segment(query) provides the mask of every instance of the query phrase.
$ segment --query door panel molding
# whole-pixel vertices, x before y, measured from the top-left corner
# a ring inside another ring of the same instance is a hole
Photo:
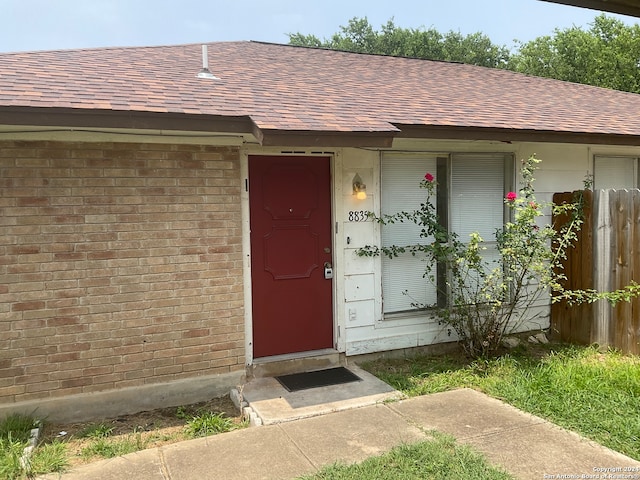
[[[302,278],[309,278],[314,270],[319,267],[319,235],[311,230],[311,225],[277,225],[263,238],[264,260],[264,269],[272,273],[275,280]],[[290,238],[294,236],[293,242],[297,247],[288,249],[280,237],[284,235]],[[304,262],[310,257],[310,261]],[[281,261],[286,258],[286,262]]]

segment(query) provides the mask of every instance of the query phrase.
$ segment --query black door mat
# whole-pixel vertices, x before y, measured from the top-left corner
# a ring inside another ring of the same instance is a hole
[[[344,367],[337,367],[323,370],[301,373],[279,376],[275,377],[285,389],[291,392],[319,387],[341,384],[358,381],[362,379]]]

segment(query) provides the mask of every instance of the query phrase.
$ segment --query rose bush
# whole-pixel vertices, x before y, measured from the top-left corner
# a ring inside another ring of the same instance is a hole
[[[581,223],[579,204],[543,205],[536,200],[533,187],[533,174],[540,160],[533,156],[521,163],[522,187],[518,192],[507,192],[504,202],[511,211],[511,220],[496,232],[497,255],[485,256],[486,244],[477,232],[464,241],[441,225],[433,202],[437,186],[433,174],[427,173],[419,185],[426,190],[426,199],[417,210],[381,216],[369,215],[376,221],[384,225],[399,222],[413,222],[421,227],[421,240],[412,245],[395,245],[388,247],[366,246],[357,251],[358,255],[369,256],[385,255],[392,258],[406,252],[425,257],[425,281],[431,281],[439,291],[438,296],[445,299],[438,305],[425,305],[414,302],[413,307],[430,311],[451,333],[455,332],[466,353],[473,358],[487,356],[498,350],[505,335],[511,333],[527,322],[531,322],[539,313],[533,307],[541,296],[561,291],[562,271],[559,267],[565,251],[575,239]],[[556,213],[572,213],[571,221],[558,232],[550,225],[538,226],[538,221],[547,206]]]

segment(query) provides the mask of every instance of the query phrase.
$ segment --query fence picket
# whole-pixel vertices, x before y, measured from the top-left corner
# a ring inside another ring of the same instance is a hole
[[[616,288],[629,284],[632,277],[631,267],[629,255],[631,249],[629,211],[630,196],[628,190],[617,190],[614,195],[615,200],[612,206],[615,210],[616,218],[615,229],[616,235],[616,244],[614,245],[616,257],[613,262],[615,266],[614,275]],[[613,345],[617,348],[624,349],[626,345],[627,327],[628,319],[631,315],[631,305],[627,302],[620,302],[613,309],[613,326],[614,332]]]
[[[567,278],[563,283],[564,287],[572,290],[593,288],[593,276],[592,221],[592,192],[584,191],[583,196],[585,222],[582,229],[578,233],[578,241],[571,247],[567,249],[562,271]],[[567,342],[590,343],[591,339],[593,304],[568,305],[566,301],[561,301],[552,304],[551,311],[551,337]],[[553,199],[553,204],[574,203],[578,192],[563,192],[554,194]],[[555,229],[559,230],[572,219],[568,214],[554,216],[553,223]]]
[[[578,235],[578,240],[582,245],[579,259],[582,267],[581,284],[581,289],[592,289],[594,286],[594,270],[593,266],[594,260],[593,237],[593,192],[590,190],[581,191],[582,197],[582,205],[584,218],[582,226]],[[593,322],[584,319],[593,319],[594,304],[590,303],[580,304],[579,314],[578,331],[575,337],[577,342],[584,343],[590,343],[593,326]]]
[[[595,193],[584,191],[585,220],[576,245],[567,255],[567,259],[563,264],[568,279],[564,287],[572,289],[583,289],[594,288],[600,291],[609,291],[621,289],[632,281],[640,282],[640,190],[608,190]],[[596,343],[602,346],[610,346],[627,353],[640,354],[640,299],[636,298],[629,302],[620,302],[613,308],[606,300],[569,308],[560,302],[551,307],[551,326],[554,337],[563,341],[587,344]],[[565,192],[553,195],[554,204],[573,200]],[[554,226],[561,225],[566,218],[554,218]]]
[[[640,192],[634,194],[632,202],[633,208],[632,214],[630,218],[631,222],[632,233],[631,252],[630,251],[633,272],[632,279],[636,281],[640,278]],[[640,354],[640,298],[636,297],[631,301],[631,313],[628,331],[628,353]]]

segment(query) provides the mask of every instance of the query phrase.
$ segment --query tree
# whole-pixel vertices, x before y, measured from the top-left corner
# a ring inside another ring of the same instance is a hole
[[[640,25],[627,26],[619,20],[603,15],[596,16],[589,30],[585,31],[577,27],[560,30],[556,29],[553,36],[543,36],[526,43],[520,43],[519,51],[511,56],[509,68],[518,72],[636,93],[640,93]]]
[[[453,30],[443,34],[432,28],[407,29],[396,26],[392,19],[375,31],[366,17],[362,18],[354,17],[328,40],[321,40],[313,35],[306,35],[299,33],[289,34],[290,45],[326,48],[345,51],[436,60],[452,61],[504,69],[508,64],[510,54],[506,47],[493,44],[487,36],[479,32],[465,36]]]

